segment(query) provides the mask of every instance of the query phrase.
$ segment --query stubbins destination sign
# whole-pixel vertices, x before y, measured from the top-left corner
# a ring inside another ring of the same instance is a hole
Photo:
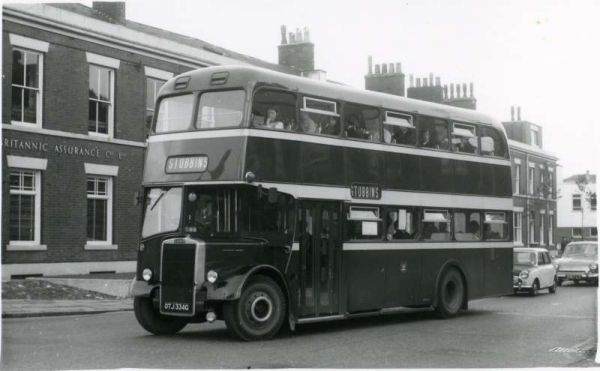
[[[165,169],[165,173],[184,173],[201,172],[206,171],[208,162],[208,157],[205,155],[195,155],[191,156],[179,156],[169,157],[166,162]]]
[[[351,197],[358,199],[372,199],[377,200],[381,199],[381,188],[379,185],[371,184],[365,184],[353,183],[350,187]]]

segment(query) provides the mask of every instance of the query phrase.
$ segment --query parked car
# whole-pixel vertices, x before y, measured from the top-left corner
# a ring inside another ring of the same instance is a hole
[[[557,259],[556,263],[558,267],[557,272],[557,282],[560,287],[563,281],[569,280],[577,284],[581,281],[585,281],[597,285],[598,283],[598,245],[597,241],[578,241],[569,243],[565,248],[561,258]]]
[[[543,248],[532,248],[525,247],[521,248],[514,248],[513,253],[513,289],[515,294],[522,291],[526,291],[533,296],[537,295],[539,290],[548,289],[550,293],[554,294],[557,290],[556,269],[547,250]]]

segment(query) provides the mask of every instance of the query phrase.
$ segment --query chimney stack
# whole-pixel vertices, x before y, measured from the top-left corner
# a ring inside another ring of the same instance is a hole
[[[281,27],[281,43],[278,47],[279,64],[283,66],[287,66],[301,75],[315,71],[314,64],[314,45],[310,41],[310,35],[308,27],[296,28],[295,32],[287,32],[288,38],[286,39],[287,26],[283,25]]]
[[[114,23],[124,23],[126,19],[126,5],[124,1],[93,1],[92,6],[93,9],[108,18],[109,22]]]

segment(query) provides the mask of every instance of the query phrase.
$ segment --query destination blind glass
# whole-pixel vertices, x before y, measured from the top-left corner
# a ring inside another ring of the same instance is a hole
[[[197,155],[193,156],[186,156],[168,157],[165,167],[165,173],[181,173],[202,172],[206,170],[208,162],[208,157],[204,155]]]

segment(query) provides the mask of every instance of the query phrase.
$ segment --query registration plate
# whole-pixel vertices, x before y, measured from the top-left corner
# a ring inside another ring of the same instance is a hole
[[[567,279],[568,279],[572,280],[581,279],[581,275],[567,275]]]
[[[194,315],[194,302],[195,298],[194,291],[195,291],[193,287],[186,288],[163,286],[161,287],[160,306],[160,312],[164,314],[190,316]]]

